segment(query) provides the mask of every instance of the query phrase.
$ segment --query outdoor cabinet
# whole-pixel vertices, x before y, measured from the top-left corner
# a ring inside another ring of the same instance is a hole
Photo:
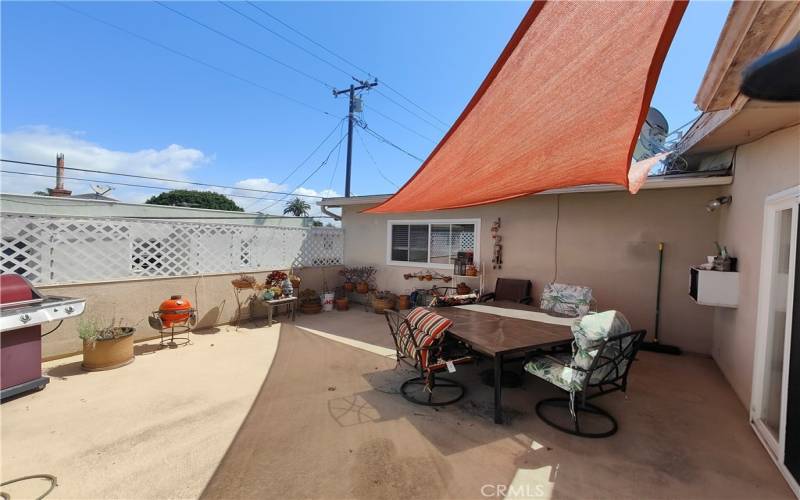
[[[690,285],[689,294],[697,304],[722,307],[737,307],[739,295],[739,272],[727,272],[708,270],[704,270],[693,267],[690,270]]]

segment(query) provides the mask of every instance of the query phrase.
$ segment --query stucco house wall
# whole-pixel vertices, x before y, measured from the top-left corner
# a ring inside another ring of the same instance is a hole
[[[708,213],[704,207],[710,199],[720,195],[720,187],[691,188],[648,190],[633,196],[625,192],[583,193],[533,196],[496,204],[441,212],[390,215],[359,213],[370,205],[344,206],[342,223],[345,233],[345,265],[372,265],[378,268],[377,286],[398,293],[406,293],[416,287],[430,287],[431,283],[404,279],[402,275],[427,267],[386,265],[387,220],[481,218],[480,256],[485,268],[486,290],[491,291],[498,276],[531,279],[534,283],[534,300],[539,301],[544,284],[554,279],[560,282],[591,286],[601,309],[617,309],[624,312],[636,328],[645,328],[652,335],[654,323],[659,241],[665,242],[660,336],[663,342],[677,345],[689,352],[711,354],[714,308],[695,304],[688,295],[689,267],[705,261],[705,256],[713,253],[720,213]],[[503,254],[504,264],[502,270],[492,270],[490,224],[498,217],[502,219]],[[556,253],[556,215],[558,211],[558,249]]]
[[[740,276],[739,305],[736,309],[718,308],[715,312],[712,355],[745,406],[749,406],[751,396],[761,258],[762,235],[765,199],[771,195],[800,184],[800,126],[794,126],[773,133],[757,141],[739,146],[736,152],[734,183],[722,188],[723,193],[732,195],[733,200],[730,206],[720,211],[719,239],[737,259]]]

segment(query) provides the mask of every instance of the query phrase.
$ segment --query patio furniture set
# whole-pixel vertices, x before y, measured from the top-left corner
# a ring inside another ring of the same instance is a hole
[[[489,359],[493,364],[494,423],[503,424],[502,395],[505,365],[513,361],[521,362],[525,372],[547,381],[566,393],[569,397],[549,398],[537,402],[536,413],[546,423],[562,431],[585,437],[605,437],[616,433],[617,423],[613,416],[588,401],[614,391],[625,391],[630,368],[645,334],[645,330],[633,330],[625,317],[618,311],[592,312],[591,288],[552,283],[546,286],[539,307],[531,305],[531,281],[498,279],[495,292],[483,295],[478,303],[437,308],[436,312],[424,307],[416,307],[406,315],[390,310],[385,311],[398,359],[419,371],[419,376],[404,382],[401,387],[403,397],[416,404],[437,406],[455,403],[465,395],[466,388],[462,383],[439,374],[455,372],[458,365]],[[569,409],[569,422],[565,424],[550,414],[552,409]],[[583,423],[588,418],[603,423],[600,431],[589,430]]]

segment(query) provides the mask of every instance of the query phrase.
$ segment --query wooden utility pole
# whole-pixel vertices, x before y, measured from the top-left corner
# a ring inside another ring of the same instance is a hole
[[[355,107],[356,99],[355,92],[361,90],[368,90],[378,85],[377,79],[373,82],[363,81],[355,79],[359,86],[354,86],[352,83],[348,88],[341,90],[333,89],[333,95],[337,97],[342,94],[349,93],[349,99],[348,129],[347,152],[346,173],[345,186],[345,197],[350,197],[351,172],[352,156],[352,145],[353,127],[355,119],[354,114],[356,111]]]

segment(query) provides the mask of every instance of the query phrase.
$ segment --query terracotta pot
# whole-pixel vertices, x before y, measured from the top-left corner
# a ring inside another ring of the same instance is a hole
[[[405,295],[399,295],[398,300],[398,309],[403,310],[409,309],[410,307],[410,297],[411,296],[403,294]]]
[[[471,293],[472,291],[470,287],[464,283],[459,283],[456,288],[456,293],[459,295],[465,295]]]
[[[369,289],[369,284],[365,282],[358,282],[356,286],[356,291],[359,293],[363,294],[368,293]]]
[[[300,306],[301,313],[310,314],[316,314],[322,311],[322,303],[305,303]]]
[[[335,299],[335,305],[337,310],[340,311],[347,311],[349,308],[349,302],[347,298],[338,298],[340,299]]]
[[[428,281],[432,281],[433,277],[432,275],[428,274],[424,276],[424,279]]]
[[[134,328],[127,328],[131,331],[127,335],[113,339],[106,340],[84,341],[83,346],[83,362],[81,366],[83,370],[92,371],[108,370],[124,366],[134,361],[133,338]]]
[[[393,309],[395,304],[394,303],[394,299],[389,298],[385,299],[374,298],[372,303],[373,311],[377,314],[383,314],[385,309]]]
[[[351,292],[354,290],[355,286],[352,282],[345,282],[343,286],[346,292]]]
[[[299,293],[301,282],[301,278],[296,276],[292,276],[290,279],[295,294]]]

